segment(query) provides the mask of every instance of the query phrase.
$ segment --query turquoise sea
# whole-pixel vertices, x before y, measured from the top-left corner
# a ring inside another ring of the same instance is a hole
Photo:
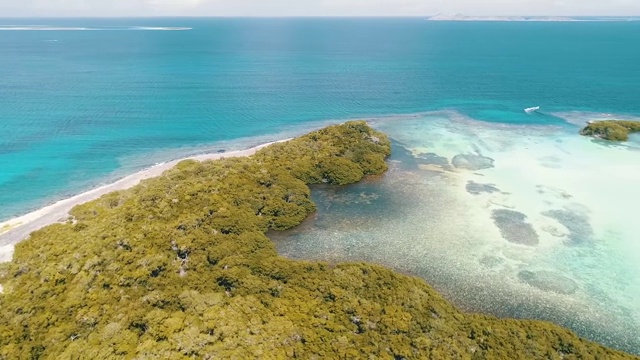
[[[586,120],[640,117],[640,22],[493,23],[485,22],[430,22],[419,19],[170,19],[0,19],[0,220],[5,220],[160,162],[202,152],[238,149],[297,134],[346,119],[365,118],[394,139],[395,149],[389,174],[351,187],[313,190],[320,211],[299,229],[271,236],[285,256],[332,261],[374,261],[426,279],[462,308],[513,317],[546,319],[568,326],[583,336],[640,355],[640,278],[640,230],[634,225],[640,199],[640,136],[626,144],[613,146],[576,135]],[[522,109],[541,105],[540,113],[526,114]]]

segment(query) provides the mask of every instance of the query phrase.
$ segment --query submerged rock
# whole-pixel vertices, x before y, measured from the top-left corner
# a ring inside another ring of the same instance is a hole
[[[552,210],[541,213],[543,215],[549,217],[557,221],[568,229],[569,233],[568,237],[571,245],[579,245],[591,241],[593,234],[593,229],[589,221],[589,217],[587,215],[567,210]]]
[[[440,156],[434,153],[422,153],[417,155],[418,160],[418,163],[428,165],[435,165],[444,167],[448,167],[451,165],[450,164],[447,158],[445,157]]]
[[[480,170],[484,169],[493,168],[495,160],[491,158],[475,154],[459,154],[452,159],[452,163],[454,167],[462,169],[473,170]]]
[[[539,289],[545,291],[568,295],[575,293],[578,288],[577,284],[574,280],[557,273],[549,271],[536,271],[536,272],[524,270],[518,273],[519,279],[531,286]]]
[[[500,209],[493,211],[492,217],[496,225],[500,229],[502,237],[506,240],[513,243],[524,245],[533,246],[539,244],[539,236],[533,228],[532,225],[526,222],[527,218],[525,214],[512,210]]]
[[[473,195],[479,195],[482,193],[491,193],[500,192],[500,190],[493,184],[485,184],[477,183],[473,181],[469,181],[466,186],[466,188],[467,192]]]

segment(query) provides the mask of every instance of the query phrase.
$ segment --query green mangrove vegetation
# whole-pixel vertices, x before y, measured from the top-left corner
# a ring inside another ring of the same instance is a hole
[[[630,133],[640,132],[640,121],[610,120],[605,120],[603,121],[597,121],[591,122],[584,128],[580,132],[581,135],[590,136],[612,141],[627,141]]]
[[[546,322],[503,319],[460,312],[421,279],[398,274],[383,267],[361,263],[333,264],[289,260],[279,256],[265,231],[293,228],[315,210],[308,183],[348,184],[386,170],[385,158],[391,152],[388,137],[369,128],[365,122],[349,122],[266,148],[251,157],[206,162],[184,161],[160,177],[150,179],[129,190],[116,192],[74,208],[68,222],[45,227],[17,245],[13,261],[0,267],[0,282],[5,288],[0,297],[0,359],[470,359],[620,359],[633,357],[582,339],[567,330]]]

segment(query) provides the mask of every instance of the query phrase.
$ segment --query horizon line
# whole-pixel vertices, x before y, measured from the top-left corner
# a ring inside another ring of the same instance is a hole
[[[204,19],[209,18],[254,18],[259,19],[302,18],[381,18],[379,19],[390,18],[425,19],[440,15],[453,16],[461,16],[475,18],[507,18],[514,17],[545,18],[545,17],[558,18],[640,18],[640,14],[636,15],[468,15],[460,14],[448,15],[439,13],[434,15],[103,15],[99,16],[89,15],[31,15],[27,16],[23,15],[7,15],[0,16],[0,19],[32,19],[36,18],[45,19],[104,19],[153,18],[200,18]]]

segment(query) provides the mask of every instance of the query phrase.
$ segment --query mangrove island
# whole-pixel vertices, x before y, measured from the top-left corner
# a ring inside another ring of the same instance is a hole
[[[584,128],[580,132],[581,135],[590,136],[606,140],[615,141],[627,141],[630,133],[640,132],[640,121],[620,120],[606,120],[602,121],[595,121],[591,122]]]
[[[284,143],[273,144],[252,156],[204,162],[184,161],[158,178],[148,179],[131,189],[115,192],[74,208],[67,222],[47,226],[17,245],[12,262],[0,265],[0,282],[4,289],[0,296],[0,359],[478,359],[631,359],[636,358],[580,338],[564,328],[542,321],[500,319],[486,315],[462,313],[422,280],[366,263],[336,264],[290,260],[279,256],[266,231],[294,228],[315,210],[308,185],[320,183],[343,185],[357,182],[365,176],[385,173],[391,143],[387,136],[370,128],[365,122],[359,121],[328,127]]]

